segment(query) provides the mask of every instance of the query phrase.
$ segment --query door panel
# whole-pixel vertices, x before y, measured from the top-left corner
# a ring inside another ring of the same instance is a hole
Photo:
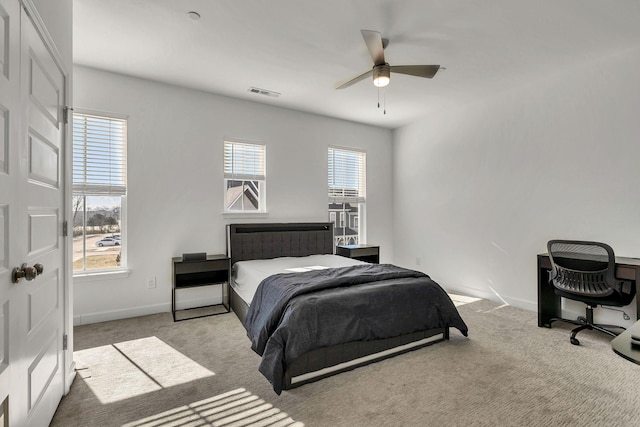
[[[8,212],[8,205],[0,205],[0,272],[8,270],[8,232],[9,234],[8,225],[9,227],[8,220],[9,220],[7,212]]]
[[[47,399],[47,394],[49,387],[58,375],[60,371],[60,361],[58,348],[60,344],[58,338],[54,336],[42,347],[40,352],[35,358],[28,369],[28,380],[29,398],[28,407],[30,414],[40,402]],[[40,423],[31,422],[30,425],[44,425]]]
[[[56,210],[51,210],[43,208],[32,208],[28,213],[28,255],[33,256],[50,251],[58,250],[58,224],[60,220],[59,216]]]
[[[39,284],[34,281],[33,288],[29,290],[28,297],[29,316],[28,319],[28,333],[30,334],[39,327],[41,323],[45,321],[59,308],[60,302],[58,298],[60,291],[58,276],[58,271],[51,273],[44,273]]]
[[[35,53],[29,59],[28,67],[29,67],[31,76],[29,89],[29,93],[35,106],[41,110],[43,117],[49,120],[51,124],[56,127],[60,123],[59,110],[60,93],[56,75],[50,75],[51,66],[45,62],[50,62],[51,58],[39,56]]]
[[[0,104],[0,173],[7,174],[7,161],[8,143],[9,117],[9,113],[7,109],[4,105]]]
[[[19,2],[15,0],[0,0],[0,415],[0,419],[8,422],[8,397],[11,392],[11,401],[25,402],[26,396],[17,395],[13,397],[15,388],[12,382],[14,375],[13,362],[17,344],[13,338],[17,329],[15,313],[18,309],[15,305],[15,289],[11,283],[11,269],[19,260],[17,249],[19,245],[16,239],[17,189],[19,176],[18,169],[18,137],[20,101],[19,69],[20,65],[20,9]]]
[[[0,72],[6,76],[4,77],[8,77],[8,73],[7,60],[6,56],[7,56],[10,50],[8,44],[9,39],[6,35],[6,31],[8,26],[8,14],[5,10],[0,3]]]
[[[22,168],[19,182],[20,193],[26,195],[19,207],[18,219],[23,235],[19,236],[24,246],[23,256],[30,267],[37,263],[44,265],[44,272],[33,281],[24,281],[20,284],[21,294],[19,300],[20,311],[24,313],[20,318],[20,334],[25,334],[22,359],[21,373],[27,386],[27,423],[34,426],[47,425],[51,419],[64,392],[62,335],[63,327],[63,311],[61,305],[63,298],[63,243],[61,233],[64,205],[63,192],[60,186],[63,169],[63,125],[61,121],[63,108],[64,76],[27,14],[23,12],[21,23],[22,108],[25,120],[23,125],[24,133],[21,139],[20,158]]]
[[[59,172],[58,168],[59,162],[59,149],[52,143],[37,135],[30,133],[29,138],[29,180],[58,188],[59,184]]]
[[[0,377],[7,370],[9,361],[9,356],[8,352],[9,346],[9,334],[8,330],[9,324],[9,302],[5,301],[0,307]]]

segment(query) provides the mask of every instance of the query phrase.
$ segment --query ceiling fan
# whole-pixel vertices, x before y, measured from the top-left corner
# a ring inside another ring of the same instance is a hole
[[[336,89],[342,89],[352,85],[368,77],[373,77],[373,84],[378,87],[383,87],[389,84],[391,72],[426,78],[432,78],[441,67],[438,65],[408,65],[392,66],[385,62],[384,55],[384,50],[387,46],[390,40],[382,38],[380,33],[376,31],[366,30],[360,30],[375,65],[372,69],[356,77],[337,87]]]

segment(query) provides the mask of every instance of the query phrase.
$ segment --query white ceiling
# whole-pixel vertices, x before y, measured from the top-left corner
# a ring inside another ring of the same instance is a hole
[[[555,72],[578,72],[592,62],[640,46],[640,1],[631,0],[221,0],[74,0],[74,63],[233,97],[395,129],[422,116],[456,105],[465,104],[522,85],[531,85]],[[378,92],[369,79],[339,91],[334,87],[372,68],[372,62],[359,29],[376,30],[391,41],[384,55],[391,65],[438,64],[446,68],[431,79],[392,74],[391,84],[379,93],[386,98],[386,115],[377,106]],[[281,97],[274,98],[248,93],[251,86],[282,93]],[[187,11],[197,11],[202,18],[194,22],[187,15]]]

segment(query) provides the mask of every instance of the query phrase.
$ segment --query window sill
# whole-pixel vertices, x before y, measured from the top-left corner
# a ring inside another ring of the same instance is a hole
[[[267,218],[268,216],[268,212],[222,212],[223,219],[224,218]]]
[[[74,283],[80,283],[107,280],[121,279],[129,277],[131,270],[125,269],[127,270],[113,270],[107,271],[85,272],[74,274],[73,277]]]

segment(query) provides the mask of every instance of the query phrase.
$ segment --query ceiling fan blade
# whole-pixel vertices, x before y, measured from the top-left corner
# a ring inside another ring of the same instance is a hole
[[[352,85],[368,77],[372,79],[372,71],[374,70],[370,70],[366,72],[344,83],[337,87],[335,88],[338,89],[342,89]]]
[[[400,66],[391,66],[390,71],[392,72],[426,78],[433,78],[434,76],[440,68],[440,65],[402,65]]]
[[[384,49],[383,40],[380,33],[376,31],[366,30],[360,30],[375,65],[381,65],[385,64],[384,53]]]

